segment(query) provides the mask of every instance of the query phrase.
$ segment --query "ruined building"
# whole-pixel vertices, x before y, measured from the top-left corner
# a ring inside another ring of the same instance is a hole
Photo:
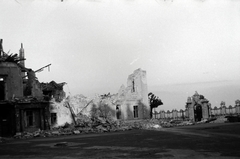
[[[62,102],[57,102],[53,99],[50,105],[51,110],[50,111],[52,115],[54,114],[56,115],[55,126],[59,126],[63,125],[67,122],[68,123],[72,123],[73,119],[72,115],[77,117],[79,113],[87,116],[91,116],[95,109],[102,109],[106,113],[108,113],[104,115],[111,115],[112,118],[116,120],[124,120],[145,119],[150,118],[150,109],[148,101],[148,93],[146,75],[146,71],[140,69],[136,69],[132,74],[128,76],[127,82],[127,86],[122,85],[119,90],[118,93],[114,94],[109,93],[104,95],[97,96],[92,99],[90,99],[82,95],[77,95],[66,98]]]
[[[194,121],[200,121],[204,119],[208,119],[210,116],[211,110],[209,101],[202,95],[199,95],[196,91],[195,93],[192,97],[188,97],[188,99],[186,105],[186,114],[188,117],[190,119]]]
[[[118,92],[116,101],[115,105],[116,113],[116,118],[119,119],[143,119],[150,118],[150,109],[148,99],[148,92],[146,75],[146,71],[142,70],[139,68],[132,73],[134,74],[129,75],[127,81],[127,86],[126,88],[123,84],[120,88]]]
[[[49,101],[46,95],[43,94],[43,90],[42,85],[37,79],[35,73],[37,72],[25,67],[24,58],[24,51],[22,43],[20,49],[19,54],[10,55],[6,54],[3,50],[2,43],[1,39],[0,48],[0,109],[1,107],[0,116],[0,136],[11,136],[17,133],[15,132],[33,131],[47,129],[49,128],[50,115],[49,108]]]

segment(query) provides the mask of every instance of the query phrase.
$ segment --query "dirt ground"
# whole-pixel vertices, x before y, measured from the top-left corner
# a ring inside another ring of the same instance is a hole
[[[205,124],[172,128],[164,128],[156,130],[136,130],[96,134],[83,134],[67,136],[62,136],[47,138],[19,139],[8,139],[6,142],[0,143],[0,159],[30,159],[28,158],[37,159],[61,159],[94,158],[98,159],[113,158],[179,158],[177,159],[186,158],[200,158],[198,159],[206,158],[213,159],[211,158],[221,159],[240,158],[240,123],[224,123],[220,124]]]

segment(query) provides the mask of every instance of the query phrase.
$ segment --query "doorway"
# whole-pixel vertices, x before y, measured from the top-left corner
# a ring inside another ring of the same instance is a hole
[[[195,113],[194,111],[195,117],[195,121],[201,121],[202,119],[202,106],[201,105],[197,105],[195,111],[194,109]]]
[[[7,137],[11,136],[13,135],[15,130],[15,126],[14,121],[15,121],[14,110],[11,105],[2,105],[1,108],[2,106],[0,113],[0,136]]]
[[[118,105],[116,107],[116,115],[117,119],[121,119],[121,107],[122,106]]]

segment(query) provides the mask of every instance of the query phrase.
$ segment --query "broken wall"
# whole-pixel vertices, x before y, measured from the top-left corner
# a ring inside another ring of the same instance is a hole
[[[51,113],[57,113],[57,121],[55,126],[61,126],[67,122],[72,124],[72,118],[70,110],[66,104],[68,102],[74,114],[75,115],[82,114],[90,117],[94,111],[94,110],[98,109],[100,113],[106,113],[101,115],[105,116],[110,115],[113,120],[120,119],[126,120],[139,119],[146,119],[150,118],[150,107],[148,101],[148,93],[146,75],[146,71],[140,70],[142,69],[137,69],[128,77],[127,82],[127,88],[123,84],[120,88],[117,94],[108,94],[97,96],[91,99],[81,95],[70,96],[66,98],[60,103],[56,101],[51,101]]]
[[[125,119],[141,119],[150,118],[150,110],[148,98],[148,92],[146,75],[146,71],[142,70],[139,68],[132,73],[134,74],[129,75],[127,81],[127,86],[124,90],[124,86],[121,86],[120,90],[119,91],[118,100],[120,106],[121,104],[121,110],[123,114],[122,118]]]
[[[50,112],[51,114],[55,113],[56,115],[56,121],[52,122],[52,120],[49,121],[49,124],[50,122],[52,127],[56,127],[65,125],[65,123],[69,123],[69,124],[73,122],[69,108],[66,107],[66,99],[65,99],[60,102],[56,102],[54,98],[50,101]]]
[[[4,84],[2,89],[4,89],[5,95],[5,100],[10,100],[15,97],[19,98],[23,97],[23,82],[21,74],[21,70],[18,66],[17,64],[10,62],[1,62],[0,65],[0,77]]]
[[[37,79],[34,71],[30,69],[29,68],[27,74],[28,78],[26,88],[24,91],[24,95],[27,96],[32,96],[38,98],[43,98],[43,94],[39,81]]]

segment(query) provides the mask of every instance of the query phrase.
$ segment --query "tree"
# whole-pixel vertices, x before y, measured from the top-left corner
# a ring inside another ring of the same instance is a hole
[[[148,95],[149,102],[150,106],[150,118],[152,118],[152,112],[153,108],[157,108],[159,106],[164,104],[162,102],[161,99],[158,98],[160,97],[155,96],[151,91]]]

